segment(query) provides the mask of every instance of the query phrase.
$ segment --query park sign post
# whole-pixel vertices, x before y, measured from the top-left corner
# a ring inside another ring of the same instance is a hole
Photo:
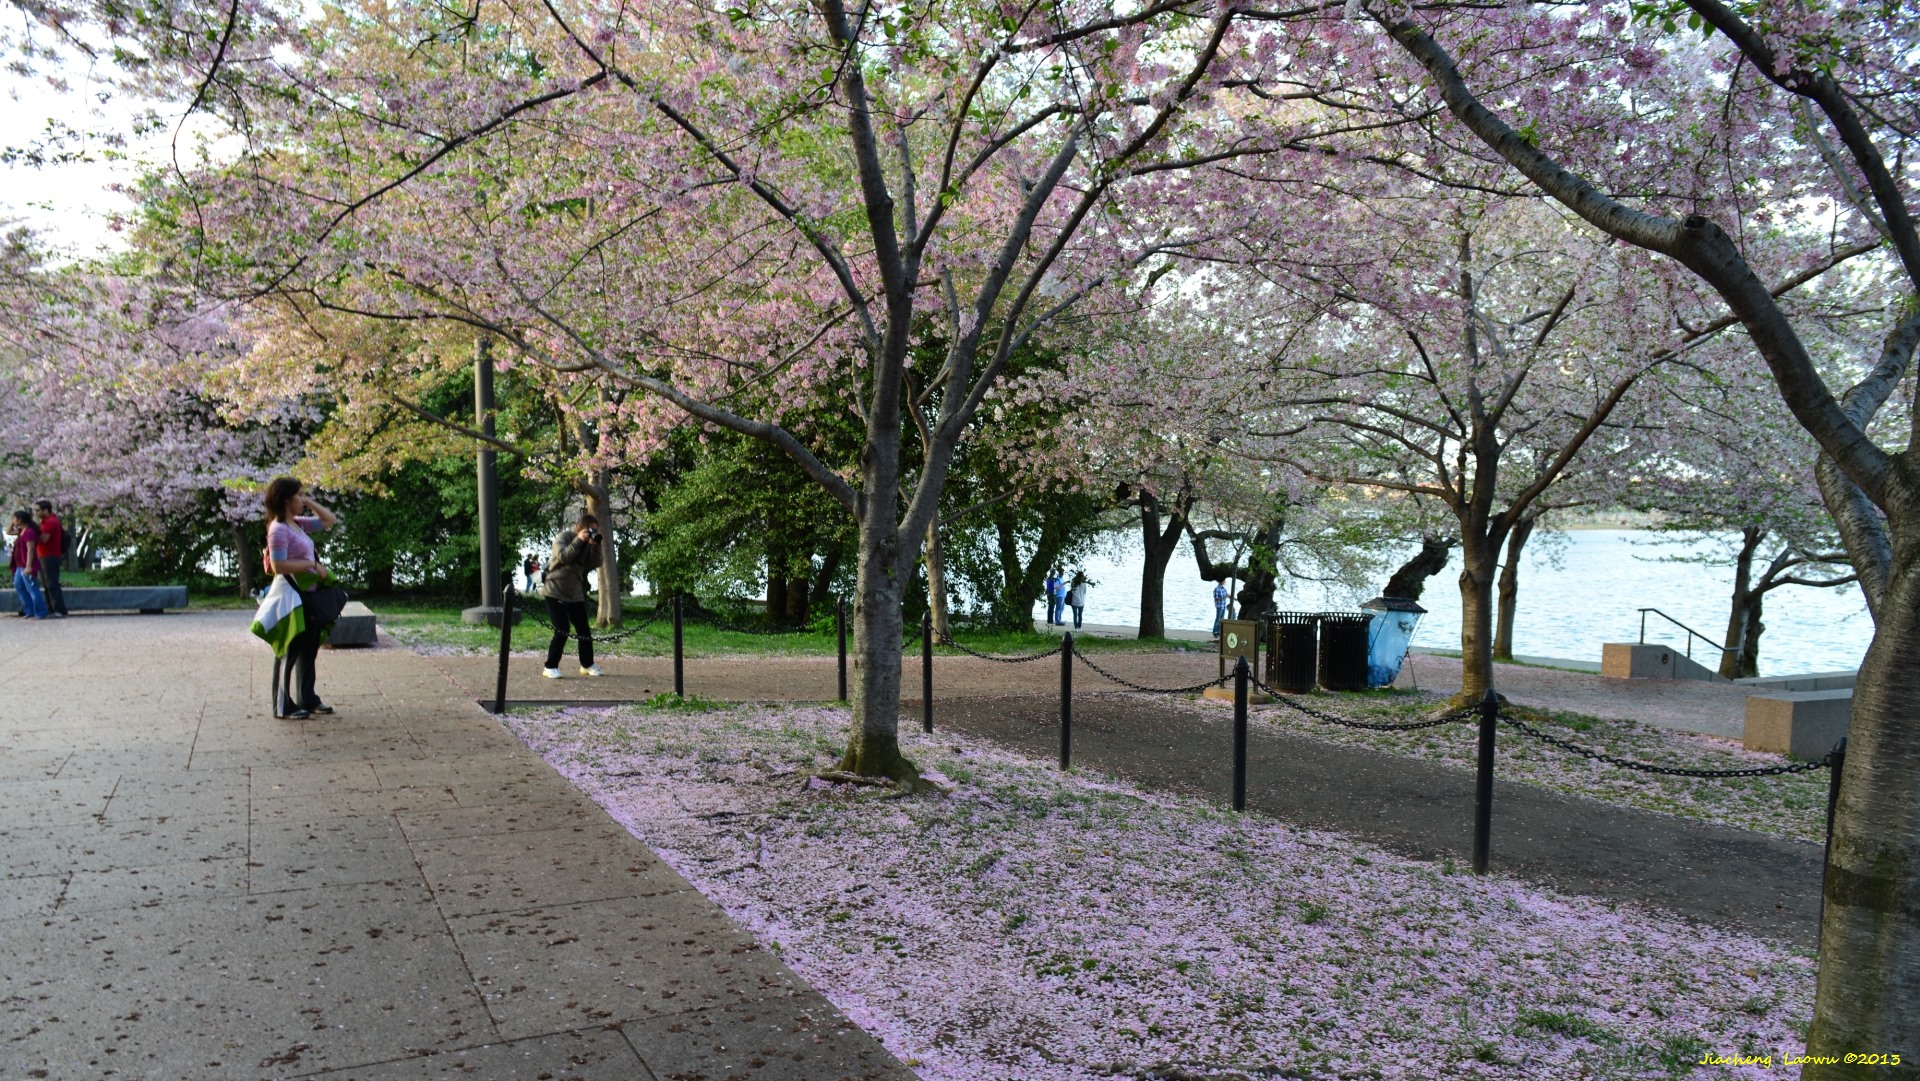
[[[1232,659],[1236,657],[1246,657],[1250,670],[1258,672],[1259,627],[1256,622],[1244,620],[1222,620],[1219,638],[1220,648],[1220,675],[1224,678],[1231,666]]]

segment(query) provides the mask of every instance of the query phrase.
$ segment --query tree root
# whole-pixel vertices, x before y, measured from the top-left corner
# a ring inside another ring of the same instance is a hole
[[[843,770],[832,770],[811,775],[807,780],[818,779],[829,783],[876,787],[900,787],[893,778],[866,776]]]
[[[951,787],[912,771],[904,778],[873,776],[860,774],[844,769],[835,769],[807,775],[801,782],[802,789],[816,779],[831,784],[843,784],[856,786],[895,789],[894,796],[904,796],[931,791],[944,795],[951,794]]]
[[[1443,700],[1430,714],[1434,719],[1462,709],[1480,706],[1485,694],[1470,695],[1463,691]],[[1504,695],[1496,691],[1495,696],[1498,703],[1503,707],[1509,704],[1509,699]]]

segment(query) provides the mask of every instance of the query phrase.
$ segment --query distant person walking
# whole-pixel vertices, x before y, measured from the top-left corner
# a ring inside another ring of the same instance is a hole
[[[1221,625],[1227,614],[1230,600],[1230,594],[1224,580],[1216,583],[1212,593],[1213,601],[1216,611],[1216,620],[1212,630],[1213,637],[1218,638],[1221,632]]]
[[[53,505],[49,500],[41,499],[35,503],[34,517],[39,536],[37,550],[40,566],[40,582],[50,614],[57,618],[67,618],[69,613],[60,580],[64,554],[64,533],[61,521],[53,512]]]
[[[14,538],[10,559],[10,567],[12,583],[20,609],[17,616],[44,620],[48,615],[46,604],[35,577],[39,570],[37,549],[39,536],[31,515],[26,509],[14,512],[5,532]]]
[[[1046,622],[1049,627],[1062,622],[1061,617],[1060,601],[1062,585],[1058,570],[1049,573],[1044,582],[1043,587],[1047,604],[1047,613]]]
[[[335,711],[318,697],[316,689],[317,655],[325,629],[333,620],[321,618],[323,606],[315,598],[331,575],[317,557],[311,534],[338,525],[339,517],[302,492],[302,481],[285,475],[269,482],[263,498],[267,519],[267,567],[273,574],[285,576],[301,597],[302,607],[307,613],[302,631],[287,645],[285,683],[276,690],[276,715],[286,719],[305,719],[314,713],[330,714]]]
[[[1066,596],[1066,600],[1073,610],[1073,625],[1075,629],[1081,629],[1084,610],[1086,605],[1089,582],[1084,573],[1077,570],[1074,576],[1071,587]]]
[[[539,569],[539,561],[533,556],[528,554],[523,565],[523,570],[525,581],[525,590],[530,593],[534,588],[534,576]]]
[[[593,641],[586,609],[587,573],[599,566],[601,558],[601,537],[596,516],[584,512],[571,529],[563,530],[554,538],[540,589],[553,631],[543,669],[545,678],[557,679],[563,676],[559,668],[571,627],[579,642],[579,675],[597,677],[604,674],[593,658]]]

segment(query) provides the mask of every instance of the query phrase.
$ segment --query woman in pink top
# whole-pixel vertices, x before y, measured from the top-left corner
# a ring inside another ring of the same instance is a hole
[[[267,531],[268,567],[273,573],[291,577],[296,585],[303,578],[313,585],[328,573],[318,560],[310,533],[338,524],[337,515],[301,493],[302,483],[293,477],[279,477],[269,483],[264,498],[268,521]],[[288,668],[284,692],[276,688],[276,716],[303,720],[313,713],[331,714],[334,710],[319,699],[315,689],[315,666],[323,628],[311,623],[290,643],[286,659]],[[311,590],[302,590],[303,604],[310,598]]]
[[[11,581],[20,607],[19,616],[40,619],[48,619],[48,611],[36,579],[39,569],[37,550],[38,534],[28,511],[15,511],[6,533],[15,537],[10,560]]]

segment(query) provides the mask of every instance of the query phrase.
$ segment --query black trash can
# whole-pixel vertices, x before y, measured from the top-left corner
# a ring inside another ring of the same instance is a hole
[[[1370,615],[1356,613],[1320,613],[1319,617],[1320,635],[1318,666],[1318,683],[1324,689],[1330,691],[1358,691],[1367,689]]]
[[[1315,688],[1317,657],[1317,617],[1314,613],[1278,612],[1269,616],[1269,639],[1265,681],[1276,690],[1291,693],[1308,693]]]

